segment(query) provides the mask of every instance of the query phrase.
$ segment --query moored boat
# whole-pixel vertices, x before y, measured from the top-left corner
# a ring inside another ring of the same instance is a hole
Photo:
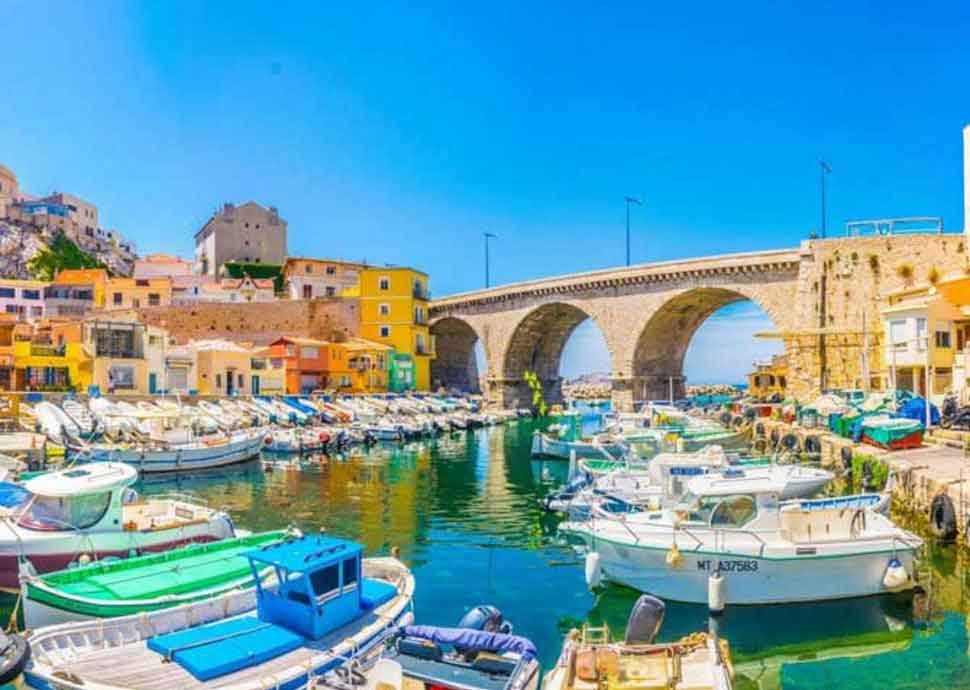
[[[123,559],[114,559],[42,575],[27,571],[21,574],[21,598],[25,624],[30,629],[72,621],[114,617],[167,608],[214,597],[253,586],[253,576],[244,552],[280,542],[287,538],[287,531],[281,530],[231,538],[221,541],[190,545],[164,552]]]
[[[186,496],[160,496],[141,498],[128,487],[137,479],[137,472],[130,466],[119,463],[94,463],[36,476],[22,485],[27,495],[16,509],[0,517],[5,529],[0,531],[0,590],[19,591],[20,563],[26,559],[38,574],[63,569],[85,557],[95,560],[110,556],[126,557],[134,553],[168,550],[178,545],[201,541],[214,541],[235,536],[235,529],[228,514],[203,506]]]
[[[41,629],[30,638],[33,656],[24,673],[28,684],[37,688],[176,688],[180,690],[214,687],[242,690],[306,687],[328,672],[346,665],[383,642],[390,628],[411,623],[414,580],[408,568],[394,558],[363,559],[360,544],[319,534],[246,552],[255,582],[248,601],[218,597],[169,609],[105,620],[76,622]],[[267,567],[273,569],[274,586],[262,587],[258,574]]]
[[[221,434],[214,434],[176,442],[150,441],[132,444],[89,444],[75,450],[75,458],[81,462],[109,461],[126,463],[135,467],[143,473],[172,472],[220,467],[246,461],[257,456],[263,444],[265,435],[261,429],[245,429]]]
[[[918,448],[923,444],[924,426],[920,422],[905,418],[892,418],[882,415],[878,415],[864,418],[861,423],[862,440],[868,444],[891,450]]]

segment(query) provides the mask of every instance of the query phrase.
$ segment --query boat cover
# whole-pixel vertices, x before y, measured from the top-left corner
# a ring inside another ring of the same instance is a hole
[[[466,649],[471,649],[499,654],[509,652],[518,654],[525,660],[537,658],[537,649],[531,641],[520,636],[489,632],[465,628],[451,628],[425,625],[419,626],[402,626],[401,632],[408,637],[416,637],[440,644],[445,644]]]
[[[30,493],[22,487],[16,484],[5,482],[0,482],[0,507],[5,508],[15,508],[25,503],[30,496]]]
[[[362,586],[361,599],[361,608],[368,611],[378,607],[390,601],[397,593],[396,587],[389,583],[364,577]]]
[[[261,664],[304,645],[304,637],[278,625],[262,622],[255,616],[248,616],[153,637],[147,641],[148,648],[170,660],[174,661],[200,681],[205,681]]]
[[[926,402],[924,398],[920,397],[913,397],[902,403],[899,407],[898,416],[925,423],[926,415]],[[940,420],[940,414],[936,406],[930,403],[930,415],[932,424],[938,424]]]

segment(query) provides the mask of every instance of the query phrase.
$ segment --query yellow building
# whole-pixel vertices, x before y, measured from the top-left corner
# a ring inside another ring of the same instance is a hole
[[[251,394],[282,395],[286,393],[286,371],[283,358],[273,357],[270,347],[253,351],[251,359]]]
[[[345,291],[345,295],[360,297],[360,334],[362,338],[392,347],[398,355],[409,355],[413,360],[414,378],[413,383],[416,390],[428,390],[430,386],[430,362],[434,355],[434,344],[428,328],[429,294],[427,274],[411,268],[401,267],[370,267],[360,270],[358,289]]]
[[[252,378],[253,372],[252,367],[253,353],[252,349],[231,341],[221,340],[192,341],[188,347],[195,355],[198,395],[215,396],[252,395],[254,382]],[[262,390],[260,378],[256,393]]]
[[[327,376],[329,382],[339,381],[344,384],[339,390],[355,393],[382,393],[388,390],[388,381],[389,355],[395,350],[392,346],[370,341],[362,338],[352,338],[345,342],[328,344],[328,348],[340,353],[340,355],[332,354],[330,358],[331,366],[336,367],[338,363],[342,363],[342,369],[328,369]]]
[[[40,344],[27,341],[14,341],[12,345],[15,374],[15,389],[26,391],[65,391],[69,390],[86,393],[92,381],[93,369],[93,361],[83,344],[77,342],[60,345]]]
[[[145,278],[133,278],[113,277],[108,280],[105,289],[105,309],[119,309],[136,308],[152,306],[166,306],[172,303],[172,279],[167,277]]]
[[[769,398],[776,395],[785,398],[787,391],[788,365],[786,354],[772,356],[771,361],[756,363],[754,371],[748,374],[748,395],[758,398]]]
[[[44,314],[48,317],[62,317],[73,318],[83,316],[93,310],[104,308],[106,289],[109,280],[107,272],[103,269],[67,269],[60,272],[44,292],[46,310]]]

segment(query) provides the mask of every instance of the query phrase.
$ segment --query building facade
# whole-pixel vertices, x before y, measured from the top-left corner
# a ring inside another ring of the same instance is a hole
[[[370,267],[361,270],[358,290],[360,305],[360,334],[362,338],[393,347],[396,353],[410,356],[412,361],[414,387],[422,392],[430,388],[430,363],[434,356],[434,343],[428,328],[428,305],[430,297],[427,274],[412,268],[400,267]]]
[[[188,348],[194,353],[197,377],[197,390],[199,395],[221,396],[252,395],[252,350],[241,344],[225,340],[208,340],[189,343]]]
[[[136,260],[133,269],[132,278],[139,279],[166,278],[172,279],[183,276],[191,276],[193,272],[193,265],[191,261],[177,256],[161,253],[153,253]]]
[[[339,297],[346,291],[354,288],[359,284],[360,271],[366,268],[365,264],[334,260],[299,257],[288,257],[283,268],[283,278],[289,298],[294,300]]]
[[[108,277],[107,272],[103,269],[70,269],[61,271],[44,291],[46,316],[64,318],[80,318],[94,310],[104,308]]]
[[[206,275],[219,276],[223,265],[227,262],[256,263],[282,265],[286,259],[287,249],[287,224],[275,207],[266,208],[254,202],[248,202],[239,206],[229,203],[224,204],[222,210],[212,216],[195,235],[195,272]]]
[[[136,309],[141,307],[166,306],[172,303],[172,281],[169,277],[146,278],[123,278],[111,277],[105,287],[105,309]]]
[[[19,321],[35,322],[45,317],[45,299],[44,294],[48,284],[41,281],[0,279],[0,312],[9,315]]]

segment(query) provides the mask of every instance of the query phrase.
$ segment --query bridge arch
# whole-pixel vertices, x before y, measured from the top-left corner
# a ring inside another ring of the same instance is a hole
[[[599,326],[597,315],[571,303],[558,301],[543,304],[530,310],[516,323],[507,342],[501,361],[502,398],[508,406],[523,407],[531,405],[531,394],[522,377],[528,371],[534,372],[543,384],[544,395],[547,402],[559,402],[562,398],[560,370],[560,362],[564,348],[571,335],[580,324],[589,319]]]
[[[478,343],[485,347],[484,341],[469,321],[458,317],[448,316],[433,322],[430,327],[430,332],[434,339],[436,356],[431,363],[431,382],[434,389],[443,387],[469,393],[481,393],[480,376],[484,373],[479,371],[477,358],[475,350]],[[486,349],[486,362],[489,354]]]
[[[758,291],[737,286],[725,287],[695,287],[679,293],[668,299],[650,314],[637,336],[630,367],[632,395],[636,400],[667,399],[672,385],[675,398],[686,394],[686,381],[683,370],[686,354],[696,332],[709,317],[724,307],[739,302],[751,301],[765,312],[775,325],[785,322],[779,310],[782,306],[764,298]]]

